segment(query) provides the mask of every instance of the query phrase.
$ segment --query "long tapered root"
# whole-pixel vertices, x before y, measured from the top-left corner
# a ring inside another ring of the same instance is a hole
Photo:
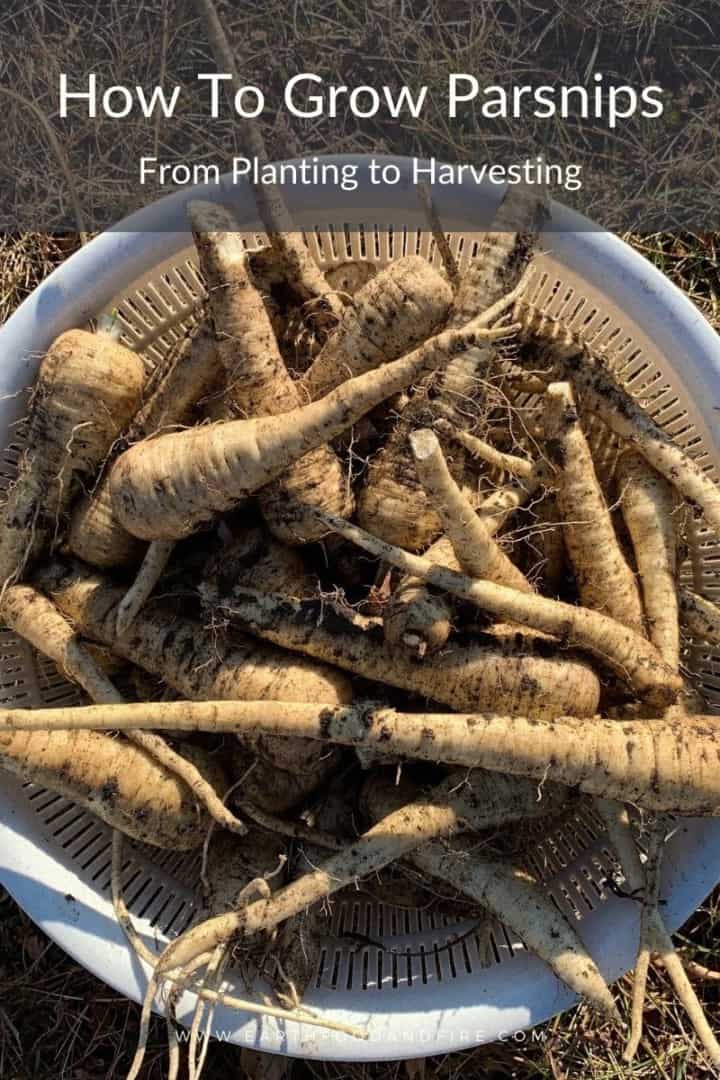
[[[112,826],[141,841],[158,847],[191,850],[201,846],[207,827],[207,818],[198,811],[198,805],[188,786],[140,748],[92,731],[44,731],[40,729],[33,732],[3,731],[0,735],[0,764],[13,774],[27,778],[77,803]]]
[[[48,598],[30,585],[16,585],[7,589],[0,607],[3,622],[36,649],[51,659],[64,674],[84,689],[92,701],[116,703],[122,700],[111,682],[78,640],[75,629]]]
[[[124,591],[86,568],[53,563],[36,576],[62,613],[84,635],[112,648],[114,652],[154,675],[164,678],[171,687],[186,698],[238,698],[255,699],[275,696],[288,699],[325,701],[332,704],[352,699],[352,690],[348,680],[340,671],[296,657],[290,658],[278,650],[237,635],[226,642],[213,640],[198,621],[184,617],[158,603],[140,612],[130,633],[120,636],[116,633],[117,609]]]
[[[127,441],[133,443],[164,429],[170,429],[187,421],[200,398],[216,384],[221,371],[214,339],[203,327],[181,342],[157,375],[157,385],[147,388],[149,396],[141,408],[134,416],[126,434]],[[72,511],[67,540],[70,551],[85,562],[103,568],[131,565],[141,562],[143,547],[140,541],[125,531],[113,511],[109,479],[106,471],[93,491],[80,499]]]
[[[629,1063],[633,1060],[639,1047],[642,1036],[648,973],[650,965],[654,940],[654,930],[657,916],[660,886],[660,869],[665,836],[658,823],[653,823],[650,830],[647,854],[644,870],[644,885],[640,923],[639,947],[634,971],[631,1004],[631,1017],[629,1038],[623,1054],[623,1060]]]
[[[116,626],[118,635],[121,636],[129,630],[139,612],[145,604],[166,567],[175,546],[173,541],[157,541],[150,544],[142,564],[135,579],[118,606]]]
[[[409,861],[424,873],[458,889],[508,924],[543,959],[549,963],[558,976],[602,1012],[615,1018],[617,1014],[611,994],[595,964],[551,901],[527,876],[495,860],[485,858],[467,842],[446,846],[432,840],[409,852]],[[446,805],[458,815],[458,821],[447,832],[458,833],[464,820],[477,830],[487,827],[489,818],[478,814],[478,795],[485,804],[484,815],[492,814],[491,801],[507,801],[508,812],[513,805],[518,816],[528,816],[557,809],[552,791],[546,791],[538,802],[537,793],[523,787],[513,789],[512,781],[475,771],[465,775],[456,770],[424,799],[405,807],[406,816],[424,804]],[[375,783],[366,784],[365,801],[374,820],[385,819],[402,805],[403,795],[397,788]]]
[[[651,952],[649,944],[644,942],[638,952],[632,978],[630,1029],[628,1039],[623,1052],[623,1061],[629,1063],[633,1061],[639,1048],[642,1037],[644,1013],[647,983],[651,957]]]
[[[394,261],[361,288],[355,296],[352,305],[347,307],[338,326],[301,380],[301,392],[310,400],[318,399],[347,379],[382,366],[416,347],[433,333],[447,315],[453,293],[441,275],[419,256],[408,256]]]
[[[506,922],[525,939],[529,946],[552,966],[558,976],[605,1015],[617,1019],[617,1010],[610,992],[595,964],[565,920],[533,880],[501,863],[476,856],[463,858],[463,851],[449,851],[428,841],[428,836],[439,825],[428,820],[429,807],[424,804],[423,828],[407,828],[405,820],[412,809],[407,807],[392,814],[404,831],[400,841],[386,836],[386,818],[362,837],[370,844],[373,834],[378,835],[378,852],[373,861],[366,858],[361,864],[363,873],[370,872],[376,863],[415,849],[410,859],[422,871],[452,884]],[[311,896],[336,890],[348,879],[342,874],[338,875],[341,856],[337,856],[322,867],[287,886],[267,901],[259,901],[241,911],[213,918],[191,929],[166,949],[157,966],[160,972],[191,963],[197,957],[239,935],[247,936],[287,918]],[[445,810],[441,815],[443,832],[450,828],[450,818]],[[363,856],[362,840],[352,857]]]
[[[412,862],[424,873],[455,887],[502,920],[520,935],[528,947],[551,966],[558,977],[603,1015],[614,1020],[620,1019],[611,993],[596,964],[586,951],[570,926],[538,883],[527,875],[499,861],[485,858],[473,851],[469,844],[447,849],[435,843],[422,847],[411,856]]]
[[[473,577],[495,582],[523,592],[533,592],[532,588],[523,573],[519,570],[491,536],[476,514],[470,502],[453,479],[436,436],[431,430],[421,429],[410,435],[410,441],[416,468],[423,487],[440,514],[446,535],[451,541],[456,559],[463,570]]]
[[[203,701],[75,707],[37,711],[23,709],[0,711],[0,737],[4,746],[23,731],[31,734],[45,730],[121,730],[149,728],[160,730],[259,733],[318,740],[372,749],[384,755],[475,767],[561,783],[604,798],[627,801],[650,810],[713,816],[720,810],[720,772],[715,765],[720,734],[720,719],[712,716],[690,716],[681,721],[656,718],[638,721],[559,717],[544,721],[526,717],[485,714],[400,713],[372,702],[347,706],[320,706],[293,702]]]
[[[217,512],[231,510],[240,499],[277,480],[290,465],[347,430],[368,411],[446,361],[448,356],[481,341],[500,339],[512,331],[512,327],[487,328],[512,301],[511,295],[460,330],[444,331],[401,359],[348,381],[318,401],[279,416],[216,423],[159,437],[133,445],[115,462],[110,477],[114,510],[126,530],[143,539],[179,539],[191,534]]]
[[[495,468],[510,475],[524,479],[529,479],[534,474],[535,466],[531,460],[498,450],[495,446],[464,431],[455,427],[444,418],[439,418],[434,425],[435,430],[451,440],[455,440],[468,451],[472,456],[485,462]]]
[[[545,419],[546,449],[557,475],[556,505],[562,522],[565,544],[574,569],[581,601],[587,607],[604,613],[640,635],[644,634],[643,612],[636,579],[621,550],[595,471],[590,449],[580,424],[573,390],[569,383],[553,383],[548,387]]]
[[[693,638],[712,644],[720,645],[720,607],[686,587],[682,587],[679,591],[679,606],[682,619]]]
[[[225,943],[235,936],[253,936],[282,922],[353,881],[365,878],[438,836],[446,836],[461,830],[463,818],[469,813],[476,827],[487,828],[495,822],[511,820],[539,812],[537,793],[530,785],[494,778],[480,772],[467,778],[467,792],[457,777],[414,802],[393,809],[342,852],[330,857],[324,864],[292,882],[268,899],[258,901],[236,911],[212,918],[194,928],[167,949],[158,965],[159,971],[190,963],[198,956]]]
[[[281,647],[322,660],[373,681],[389,684],[456,709],[495,708],[546,718],[562,713],[591,716],[597,710],[600,686],[596,674],[584,659],[545,641],[532,640],[529,635],[519,641],[488,632],[478,642],[453,642],[445,650],[419,662],[414,656],[399,654],[388,664],[380,627],[350,617],[327,600],[297,601],[240,587],[234,589],[217,607],[231,623]]]
[[[114,441],[139,405],[145,372],[140,358],[106,334],[74,330],[61,335],[53,344],[41,364],[31,401],[27,449],[20,461],[17,478],[9,490],[3,506],[0,533],[0,588],[17,581],[57,532],[80,483],[94,477]]]
[[[674,515],[677,506],[671,486],[635,452],[623,454],[618,462],[617,477],[621,510],[632,541],[642,589],[643,604],[647,620],[649,637],[667,664],[677,669],[680,661],[680,645],[677,590],[676,585],[677,563],[677,542]]]
[[[596,415],[616,434],[632,443],[635,448],[689,503],[701,509],[708,524],[716,534],[720,534],[720,489],[680,446],[671,439],[618,382],[599,356],[580,343],[562,323],[545,316],[521,298],[514,310],[514,316],[522,325],[524,333],[531,339],[544,346],[553,363],[572,381],[580,399],[582,409]]]
[[[223,400],[228,416],[258,417],[285,413],[301,405],[303,400],[286,367],[263,297],[253,283],[238,223],[231,213],[216,204],[196,201],[190,204],[189,213],[201,266],[208,290],[219,354],[226,372]],[[300,461],[290,464],[286,475],[279,477],[261,497],[263,513],[273,534],[289,543],[310,542],[319,538],[317,521],[306,511],[306,505],[353,514],[354,502],[340,462],[329,447],[318,446]]]
[[[404,574],[382,613],[385,636],[390,645],[408,650],[412,655],[428,656],[441,649],[448,641],[452,627],[452,605],[449,597],[429,588],[423,579]],[[477,510],[478,517],[490,537],[494,537],[506,523],[511,514],[532,497],[539,485],[539,478],[535,474],[518,485],[510,485],[498,489],[483,500]],[[442,536],[424,552],[423,558],[437,566],[444,566],[454,570],[460,570],[449,536]]]
[[[246,825],[235,816],[225,805],[212,782],[191,759],[175,751],[155,734],[134,730],[128,733],[129,739],[141,747],[158,762],[166,767],[169,773],[177,776],[184,781],[211,818],[219,825],[239,835],[244,835],[247,831]],[[210,761],[195,749],[195,756],[198,762],[202,762],[209,772]],[[218,770],[215,768],[215,780],[218,781]]]
[[[703,1009],[674,946],[657,907],[651,911],[652,951],[658,955],[685,1010],[709,1058],[716,1068],[720,1067],[720,1046],[708,1022]],[[594,799],[594,805],[607,827],[610,841],[619,859],[627,884],[627,889],[631,894],[642,895],[645,887],[645,876],[626,808],[621,802],[601,799]]]

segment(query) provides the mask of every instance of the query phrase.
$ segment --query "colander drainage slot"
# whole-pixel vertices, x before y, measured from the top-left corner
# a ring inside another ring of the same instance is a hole
[[[148,912],[159,896],[162,892],[162,886],[158,885],[148,898],[143,902],[142,906],[138,909],[137,914],[138,918],[145,918]],[[155,883],[151,881],[149,883],[151,887]]]
[[[173,898],[172,893],[168,892],[168,890],[163,887],[161,889],[161,894],[167,893],[163,900],[163,903],[150,920],[154,925],[166,932],[166,927],[163,925],[162,920],[164,914],[170,903]]]
[[[104,856],[106,849],[106,842],[105,837],[101,834],[96,834],[90,837],[83,850],[78,852],[73,852],[73,857],[79,860],[82,856],[81,867],[84,870],[88,870],[98,858]]]
[[[30,796],[35,803],[35,809],[42,814],[45,810],[61,801],[61,796],[38,787]],[[41,802],[42,799],[46,800]]]
[[[45,825],[52,830],[52,834],[57,840],[66,830],[71,829],[79,823],[87,823],[89,827],[92,823],[85,812],[81,811],[78,807],[63,800],[62,804],[57,807],[54,813],[47,814],[47,808],[43,808],[43,814]]]
[[[101,866],[91,875],[91,881],[96,882],[104,875],[106,875],[110,868],[110,860],[105,860]],[[102,887],[106,890],[109,879]]]
[[[172,915],[166,924],[165,933],[169,935],[172,931],[173,936],[182,933],[190,923],[192,916],[192,908],[188,909],[188,903],[182,900],[177,906]]]
[[[127,901],[129,907],[135,908],[140,897],[152,883],[152,881],[146,874],[142,874],[139,888],[130,896],[129,890],[127,890],[126,894],[128,898]]]
[[[66,805],[61,807],[53,814],[46,816],[45,821],[48,828],[51,828],[53,837],[59,840],[61,836],[69,830],[74,828],[77,824],[86,822],[88,817],[82,812],[78,812],[78,808],[72,805]],[[72,836],[68,838],[68,843],[72,842]]]
[[[89,847],[100,835],[93,827],[93,823],[82,816],[72,819],[54,834],[59,840],[62,836],[61,844],[64,850],[74,846],[73,857],[79,860]],[[70,832],[77,823],[82,825],[76,832]],[[76,848],[78,841],[84,841]]]

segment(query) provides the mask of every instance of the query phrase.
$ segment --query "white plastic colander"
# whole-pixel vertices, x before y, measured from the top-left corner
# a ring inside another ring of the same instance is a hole
[[[421,912],[345,895],[334,906],[316,978],[304,1000],[331,1019],[368,1027],[369,1041],[292,1023],[218,1009],[213,1030],[222,1038],[267,1051],[310,1059],[384,1060],[442,1053],[501,1038],[511,1038],[573,1004],[574,996],[499,923],[493,927],[490,963],[473,934],[440,949],[463,928]],[[714,332],[690,301],[652,266],[617,238],[592,229],[586,219],[554,204],[554,230],[542,236],[531,297],[543,311],[562,318],[589,341],[604,347],[621,380],[678,442],[715,476],[720,459],[716,406],[720,404],[720,349]],[[19,451],[12,425],[26,412],[24,394],[47,347],[61,331],[84,324],[104,311],[118,309],[126,341],[153,365],[178,337],[202,294],[184,211],[189,197],[220,198],[235,209],[250,248],[263,241],[249,187],[226,187],[183,192],[160,201],[89,244],[48,278],[0,331],[0,411],[0,485],[12,480]],[[0,880],[35,922],[80,963],[130,999],[143,997],[147,977],[115,921],[110,900],[110,833],[102,823],[58,795],[3,774],[0,792]],[[399,185],[340,194],[331,188],[289,189],[286,198],[314,256],[325,269],[364,259],[379,267],[409,252],[435,257],[404,159],[393,159],[404,175]],[[598,823],[580,816],[542,838],[532,856],[533,867],[611,981],[633,966],[638,927],[638,905],[609,891],[604,884],[613,864]],[[171,854],[128,844],[123,890],[137,925],[150,943],[162,944],[192,922],[198,865],[195,855]],[[664,864],[664,915],[671,929],[681,924],[720,879],[720,820],[681,820]],[[11,632],[0,629],[0,691],[4,705],[39,708],[79,700],[76,690]],[[469,185],[436,191],[439,212],[462,264],[476,257],[478,239],[502,193],[494,187]],[[685,572],[710,597],[720,597],[720,549],[714,537],[699,528]],[[720,654],[708,647],[694,646],[689,661],[711,704],[720,706]],[[350,951],[336,939],[349,930],[383,941],[392,953],[371,947]],[[195,1000],[185,994],[177,1017],[188,1020]],[[229,973],[229,993],[246,994],[242,979]],[[359,157],[327,160],[362,163]]]

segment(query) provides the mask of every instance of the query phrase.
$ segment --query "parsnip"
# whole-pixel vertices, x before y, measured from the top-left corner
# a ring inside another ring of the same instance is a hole
[[[113,442],[139,405],[145,373],[139,357],[116,341],[110,330],[93,334],[76,329],[62,334],[52,345],[41,364],[31,400],[27,444],[17,475],[4,502],[0,532],[0,584],[3,589],[17,580],[63,525],[63,518],[81,482],[92,478],[110,450]]]
[[[478,341],[503,336],[508,329],[489,330],[485,327],[513,300],[509,297],[461,330],[449,330],[431,339],[408,356],[348,381],[317,402],[278,416],[211,424],[198,429],[166,435],[133,446],[115,462],[110,477],[114,510],[127,531],[149,540],[178,539],[189,535],[209,520],[215,512],[231,509],[239,500],[277,479],[291,464],[343,432],[369,410],[445,360],[447,356]]]
[[[91,564],[103,567],[121,566],[142,561],[140,568],[118,611],[119,632],[126,631],[154,588],[172,553],[174,545],[166,542],[151,543],[142,558],[142,545],[122,527],[113,511],[109,483],[109,474],[107,470],[101,477],[95,490],[80,501],[73,511],[68,538],[68,549]],[[202,327],[184,340],[157,375],[154,385],[148,386],[148,399],[134,418],[125,436],[126,443],[143,438],[164,427],[173,426],[185,420],[202,395],[216,383],[219,369],[214,343]]]
[[[694,639],[716,645],[720,645],[720,609],[717,605],[686,587],[681,587],[679,591],[679,608],[683,621]]]
[[[94,703],[123,704],[123,698],[101,669],[97,665],[73,629],[48,599],[29,586],[19,585],[6,590],[3,613],[8,624],[38,650],[53,660],[62,673],[82,687]],[[223,804],[214,786],[208,782],[193,762],[175,751],[156,735],[143,731],[128,731],[128,738],[145,751],[162,766],[182,780],[214,819],[225,827],[241,834],[245,832],[245,827]],[[221,776],[221,770],[215,769],[216,776]],[[201,753],[193,748],[193,754]]]
[[[439,418],[434,425],[435,430],[449,440],[455,440],[470,453],[472,457],[480,459],[496,469],[527,481],[534,475],[535,465],[531,460],[512,454],[500,451],[490,443],[476,437],[460,428],[456,428],[444,418]]]
[[[123,597],[118,607],[117,617],[118,623],[118,633],[122,635],[128,631],[138,613],[150,597],[157,583],[165,570],[175,548],[174,541],[153,541],[148,547],[142,563],[132,584]]]
[[[635,578],[620,547],[595,471],[592,457],[581,426],[572,389],[569,383],[551,383],[546,392],[545,450],[555,467],[558,478],[556,502],[563,527],[565,546],[574,569],[582,603],[605,612],[639,633],[644,631],[643,611]],[[655,571],[642,577],[644,597],[652,604],[654,587],[659,584],[658,600],[662,605],[662,594],[667,585],[658,560],[668,569],[670,556],[665,548],[657,502],[638,508],[639,484],[630,487],[628,503],[623,494],[623,505],[638,564]],[[649,949],[643,932],[638,953],[633,992],[632,1027],[636,1032],[642,1016]],[[678,649],[669,648],[666,635],[651,635],[651,640],[670,669],[678,673]],[[674,590],[671,584],[669,623],[675,622],[675,637],[677,642],[677,609]],[[649,530],[651,543],[657,544],[652,554],[643,547],[643,538]],[[648,531],[642,514],[652,519],[652,526]],[[657,902],[648,893],[645,904]]]
[[[237,936],[246,937],[275,926],[348,884],[365,878],[435,837],[457,831],[462,817],[469,813],[477,827],[485,828],[516,819],[522,809],[538,814],[537,792],[529,785],[517,787],[509,780],[496,782],[481,773],[469,775],[460,793],[454,795],[450,783],[446,782],[428,796],[391,812],[340,853],[331,857],[321,866],[286,886],[267,900],[260,900],[238,911],[209,919],[187,932],[167,949],[158,963],[159,972],[183,965]],[[590,960],[586,988],[591,994],[601,987],[598,997],[608,1007],[610,996]],[[564,944],[572,936],[567,932]]]
[[[223,699],[276,697],[298,700],[350,701],[353,693],[349,682],[342,673],[235,635],[228,642],[217,638],[194,620],[177,615],[172,608],[157,603],[139,613],[132,628],[125,635],[117,635],[116,618],[123,592],[87,570],[57,565],[44,568],[37,576],[39,583],[52,597],[60,610],[84,635],[112,647],[114,651],[154,675],[162,677],[168,686],[186,697],[201,699],[206,697]],[[302,742],[279,747],[273,760],[273,739],[251,737],[245,741],[261,756],[253,769],[251,790],[263,809],[280,813],[289,807],[283,795],[288,789],[287,785],[272,783],[278,758],[284,762],[289,754],[299,769],[299,782],[291,786],[297,800],[310,792],[336,765],[338,755]]]
[[[431,502],[439,513],[446,536],[450,539],[455,556],[462,570],[471,576],[504,585],[521,592],[532,593],[532,587],[521,570],[516,567],[501,547],[496,542],[456,483],[451,474],[435,433],[427,429],[419,429],[410,435],[411,449],[420,481]]]
[[[497,859],[487,858],[475,839],[454,837],[450,843],[441,843],[439,837],[414,848],[406,855],[407,860],[424,874],[456,889],[484,907],[521,937],[527,947],[548,963],[559,978],[606,1015],[617,1017],[617,1011],[609,990],[596,965],[567,921],[560,913],[543,887],[524,872]],[[365,799],[373,820],[377,821],[400,809],[404,794],[386,782],[384,786],[376,782],[366,792]],[[456,806],[457,792],[463,791],[463,776],[459,769],[429,795],[436,813],[450,797],[449,808]],[[537,790],[528,793],[527,809],[537,815],[542,813],[545,790],[539,800]],[[478,831],[484,826],[462,814],[455,828],[446,830],[449,836],[461,831],[465,822]],[[420,802],[405,807],[405,814],[409,816]],[[551,802],[544,812],[551,813],[558,807]],[[477,786],[477,770],[470,774]],[[514,800],[519,803],[520,791]]]
[[[447,596],[429,588],[423,579],[405,574],[394,590],[382,614],[386,640],[394,647],[407,650],[413,655],[425,656],[443,647],[449,638],[452,622],[452,604]],[[477,511],[480,522],[492,538],[505,525],[511,514],[533,496],[540,483],[537,471],[531,478],[496,490],[484,499]],[[450,539],[444,534],[424,552],[424,560],[434,565],[460,571]]]
[[[573,382],[582,410],[598,415],[613,432],[632,443],[634,447],[679,493],[691,505],[701,509],[708,524],[716,533],[720,533],[720,489],[678,444],[672,440],[617,381],[600,356],[578,342],[560,322],[541,315],[536,308],[521,299],[515,307],[515,318],[522,323],[525,336],[546,348],[551,364]]]
[[[41,716],[31,710],[0,711],[0,729],[33,730],[44,724],[46,728],[141,728],[249,732],[287,737],[296,736],[369,749],[390,756],[460,765],[566,784],[593,795],[625,801],[653,811],[703,816],[720,814],[720,771],[716,766],[720,717],[692,716],[680,720],[659,718],[620,721],[559,716],[551,720],[477,713],[471,714],[400,713],[372,702],[341,707],[284,702],[202,701],[43,710]]]
[[[26,733],[0,729],[0,765],[17,776],[48,788],[69,799],[95,814],[111,826],[142,842],[165,848],[187,850],[201,846],[208,829],[209,818],[198,810],[198,805],[189,787],[143,750],[128,742],[90,731],[63,732],[39,730]],[[216,773],[207,777],[212,782],[219,782]]]
[[[352,700],[351,686],[345,676],[327,666],[289,656],[280,650],[235,635],[226,643],[203,630],[195,620],[177,614],[172,607],[158,604],[141,612],[131,631],[120,637],[113,622],[122,591],[98,574],[80,566],[69,566],[58,562],[42,568],[35,576],[37,583],[50,594],[59,609],[82,634],[112,647],[115,652],[155,675],[162,677],[174,689],[189,697],[214,696],[220,698],[247,697],[251,698],[274,697],[302,700],[315,699],[333,703]]]
[[[415,426],[431,426],[439,416],[462,430],[472,430],[478,419],[478,397],[495,354],[491,344],[459,350],[434,377],[432,387],[425,383],[403,412],[381,452],[372,460],[358,498],[358,521],[365,528],[387,541],[416,552],[427,547],[442,530],[439,517],[426,498],[419,484],[409,455],[408,436]],[[518,283],[531,254],[538,227],[544,215],[544,197],[530,190],[514,187],[505,196],[491,227],[458,289],[448,325],[458,328]],[[454,476],[460,481],[465,467],[465,455],[459,448],[454,455]]]
[[[602,1014],[616,1020],[620,1018],[611,994],[597,966],[570,925],[558,910],[543,885],[527,873],[500,860],[487,858],[473,849],[478,845],[464,837],[447,848],[439,842],[434,842],[419,849],[412,857],[413,864],[425,874],[457,889],[504,922],[521,937],[527,948],[549,964],[557,976]]]
[[[62,674],[82,687],[94,702],[105,700],[104,691],[110,684],[108,678],[89,653],[84,653],[84,648],[75,630],[48,598],[29,585],[14,585],[6,590],[2,611],[4,623],[32,646],[53,661]]]
[[[296,409],[303,400],[285,365],[262,297],[252,281],[238,223],[229,211],[215,204],[195,201],[189,204],[189,214],[200,263],[208,291],[219,354],[227,375],[223,397],[229,416],[257,417],[278,415]],[[261,508],[272,532],[287,543],[301,543],[319,539],[322,532],[313,516],[307,513],[307,505],[349,514],[353,512],[354,502],[340,462],[329,446],[318,446],[260,493]]]
[[[238,626],[280,646],[320,659],[358,675],[418,694],[458,710],[496,708],[548,717],[564,712],[592,716],[599,699],[599,684],[593,670],[579,658],[559,652],[545,642],[520,642],[496,638],[490,633],[478,644],[451,643],[444,651],[421,662],[402,655],[387,658],[381,627],[338,610],[330,601],[297,601],[238,587],[220,603],[219,610]]]
[[[641,585],[650,638],[669,667],[680,671],[680,637],[676,585],[677,563],[677,543],[673,514],[677,507],[672,487],[638,455],[631,451],[622,455],[618,463],[617,477],[622,513],[632,542]],[[661,817],[647,824],[647,856],[644,875],[643,905],[640,923],[640,940],[634,974],[630,1037],[624,1059],[631,1062],[639,1046],[642,1031],[647,979],[656,927],[662,925],[659,903],[659,881],[668,821]],[[688,700],[682,700],[668,710],[668,718],[675,717],[681,720],[687,714]]]
[[[650,638],[668,665],[678,669],[680,662],[679,620],[676,583],[677,565],[677,538],[675,534],[674,517],[677,507],[672,487],[635,452],[622,454],[618,462],[617,477],[621,510],[632,541],[642,588],[643,600]]]
[[[620,547],[595,471],[591,453],[581,426],[572,389],[569,383],[552,383],[547,390],[545,416],[545,450],[555,469],[557,486],[555,497],[559,516],[563,523],[563,534],[567,551],[574,570],[581,601],[585,607],[604,613],[639,634],[644,634],[643,614],[637,582]]]
[[[343,314],[338,326],[301,380],[301,389],[309,400],[316,400],[337,387],[343,381],[392,361],[419,345],[441,325],[447,314],[452,300],[452,291],[446,280],[421,257],[413,255],[395,260],[361,288]]]

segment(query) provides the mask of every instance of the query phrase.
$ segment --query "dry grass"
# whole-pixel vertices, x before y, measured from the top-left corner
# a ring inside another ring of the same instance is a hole
[[[334,0],[251,0],[240,5],[217,0],[245,82],[264,89],[267,105],[262,121],[271,157],[328,152],[391,152],[464,162],[514,162],[542,151],[554,162],[585,163],[585,189],[574,198],[608,228],[675,228],[717,223],[716,179],[718,168],[717,5],[708,2],[688,6],[673,0],[593,0],[585,4],[539,4],[532,0],[499,0],[487,5],[468,0],[405,0],[359,6]],[[240,126],[233,115],[208,123],[207,90],[194,79],[199,70],[214,70],[191,0],[110,0],[101,6],[84,0],[5,0],[0,17],[0,82],[28,101],[4,109],[0,141],[0,190],[4,190],[0,227],[54,228],[76,222],[72,188],[61,178],[58,148],[49,144],[46,120],[59,137],[74,177],[76,202],[90,222],[109,223],[146,199],[137,179],[140,157],[152,153],[166,162],[193,160],[225,165],[234,154],[243,154]],[[527,109],[518,120],[492,120],[467,107],[455,120],[448,120],[447,83],[451,72],[475,73],[483,85],[591,85],[592,72],[604,73],[606,85],[664,84],[666,108],[662,119],[622,121],[611,137],[605,119],[569,119],[535,119]],[[285,80],[302,71],[319,73],[325,85],[428,86],[428,102],[420,117],[394,120],[385,112],[360,121],[343,108],[337,118],[296,119],[282,107]],[[59,76],[71,56],[73,87],[86,86],[89,72],[96,72],[101,89],[117,84],[153,87],[162,73],[165,87],[184,86],[182,106],[175,118],[161,124],[133,114],[125,120],[88,120],[77,108],[67,120],[57,118]]]
[[[26,233],[19,235],[0,233],[0,325],[4,323],[19,305],[76,247],[78,241],[72,236],[54,237],[44,233]]]
[[[0,889],[0,1077],[5,1080],[93,1080],[124,1075],[132,1055],[138,1030],[139,1010],[83,970],[47,939]],[[499,1043],[426,1061],[425,1074],[449,1080],[491,1080],[512,1077],[522,1080],[617,1080],[634,1078],[692,1080],[709,1075],[698,1053],[684,1016],[667,990],[662,971],[653,972],[650,979],[645,1041],[632,1068],[621,1064],[622,1038],[607,1025],[599,1025],[585,1008],[577,1008],[528,1035],[522,1043]],[[718,262],[715,235],[659,234],[629,239],[689,294],[716,327],[720,327]],[[221,1080],[244,1069],[270,1080],[290,1076],[295,1080],[391,1080],[418,1077],[417,1066],[397,1062],[361,1067],[316,1063],[263,1061],[223,1044],[211,1045],[206,1077]],[[5,319],[73,247],[73,238],[53,239],[38,233],[0,239],[0,319]],[[676,939],[684,955],[711,969],[720,968],[720,888],[698,910]],[[149,1078],[165,1077],[166,1036],[163,1023],[154,1022],[145,1074]],[[720,1028],[720,982],[698,981],[698,988],[712,1024]],[[616,988],[626,1010],[630,996],[627,978]]]

